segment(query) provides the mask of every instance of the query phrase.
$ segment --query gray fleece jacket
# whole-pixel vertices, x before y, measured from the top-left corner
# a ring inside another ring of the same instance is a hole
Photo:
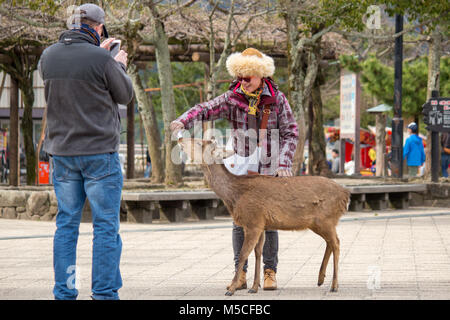
[[[45,97],[47,104],[47,127],[43,150],[52,155],[67,156],[88,155],[115,152],[119,150],[120,122],[118,104],[127,104],[131,101],[133,94],[132,83],[126,72],[125,66],[113,59],[108,50],[96,46],[94,40],[89,36],[76,31],[69,30],[62,33],[58,43],[52,45],[43,52],[39,65],[39,71],[44,81],[45,87]]]

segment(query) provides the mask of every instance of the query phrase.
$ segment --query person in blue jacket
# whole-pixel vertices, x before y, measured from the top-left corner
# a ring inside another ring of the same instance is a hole
[[[406,140],[403,150],[403,158],[407,158],[408,174],[411,178],[417,176],[419,167],[422,166],[425,161],[425,155],[423,143],[422,139],[418,135],[418,128],[417,123],[413,122],[408,125],[408,132],[410,135]]]

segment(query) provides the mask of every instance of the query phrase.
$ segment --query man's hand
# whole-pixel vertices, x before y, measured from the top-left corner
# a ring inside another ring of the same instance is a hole
[[[127,54],[124,50],[120,50],[118,54],[114,57],[115,60],[125,65],[126,68],[127,64]]]
[[[293,176],[292,171],[289,169],[279,169],[278,171],[277,169],[276,176],[281,177],[289,177]]]
[[[173,133],[177,133],[179,131],[184,129],[184,124],[179,121],[173,120],[175,121],[172,121],[170,125],[170,129]]]
[[[120,50],[116,56],[113,58],[117,61],[125,65],[126,68],[127,64],[127,54],[124,50]],[[101,47],[107,50],[110,50],[111,45],[115,38],[108,38],[100,44],[100,48]]]
[[[100,47],[106,49],[106,50],[110,50],[111,43],[116,39],[114,38],[109,38],[107,39],[100,44]]]

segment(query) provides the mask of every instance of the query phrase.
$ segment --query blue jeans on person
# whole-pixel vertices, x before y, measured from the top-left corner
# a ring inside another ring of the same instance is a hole
[[[441,153],[441,161],[442,171],[443,177],[447,177],[449,176],[448,172],[448,168],[450,164],[450,154]]]
[[[53,247],[54,251],[53,264],[54,262],[55,283],[53,293],[56,299],[73,300],[77,298],[78,294],[75,278],[76,250],[83,207],[87,197],[92,212],[93,230],[92,273],[92,298],[99,300],[119,300],[118,291],[122,286],[122,280],[119,267],[122,248],[122,242],[119,234],[120,216],[120,203],[123,180],[118,153],[107,153],[94,155],[78,156],[53,156],[53,180],[55,192],[58,203],[58,213],[56,217],[56,228]]]
[[[265,240],[262,254],[263,258],[264,270],[271,269],[277,273],[278,256],[278,230],[265,230]],[[243,245],[244,239],[244,232],[242,227],[238,226],[233,222],[232,237],[233,250],[234,254],[235,270],[236,272],[239,262],[239,257],[241,249]],[[247,272],[248,266],[248,260],[246,260],[243,268],[244,272]]]
[[[144,176],[145,178],[149,178],[151,173],[152,167],[151,163],[149,163],[146,168],[144,172]]]

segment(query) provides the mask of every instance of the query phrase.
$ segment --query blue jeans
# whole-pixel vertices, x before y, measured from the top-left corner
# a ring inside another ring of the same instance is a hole
[[[448,172],[448,168],[450,164],[450,154],[441,153],[441,161],[442,171],[443,177],[447,177],[449,176]]]
[[[53,292],[56,299],[77,299],[78,293],[75,278],[76,250],[83,207],[87,196],[92,212],[93,230],[92,277],[92,297],[99,300],[114,299],[119,299],[118,291],[122,286],[122,280],[119,267],[122,248],[122,242],[119,234],[120,216],[120,203],[123,180],[118,153],[109,153],[96,155],[78,156],[53,156],[53,180],[58,206],[58,213],[56,217],[56,231],[54,237],[54,261],[55,284]]]
[[[271,269],[277,273],[278,256],[278,230],[265,230],[265,240],[262,254],[263,258],[264,270]],[[239,257],[241,249],[243,245],[244,239],[244,231],[242,227],[238,226],[233,222],[232,239],[235,267],[236,272],[239,262]],[[248,266],[248,260],[246,260],[243,268],[244,272],[247,272]]]
[[[151,163],[149,164],[148,164],[144,172],[144,176],[145,178],[149,178],[151,173],[152,167]]]

